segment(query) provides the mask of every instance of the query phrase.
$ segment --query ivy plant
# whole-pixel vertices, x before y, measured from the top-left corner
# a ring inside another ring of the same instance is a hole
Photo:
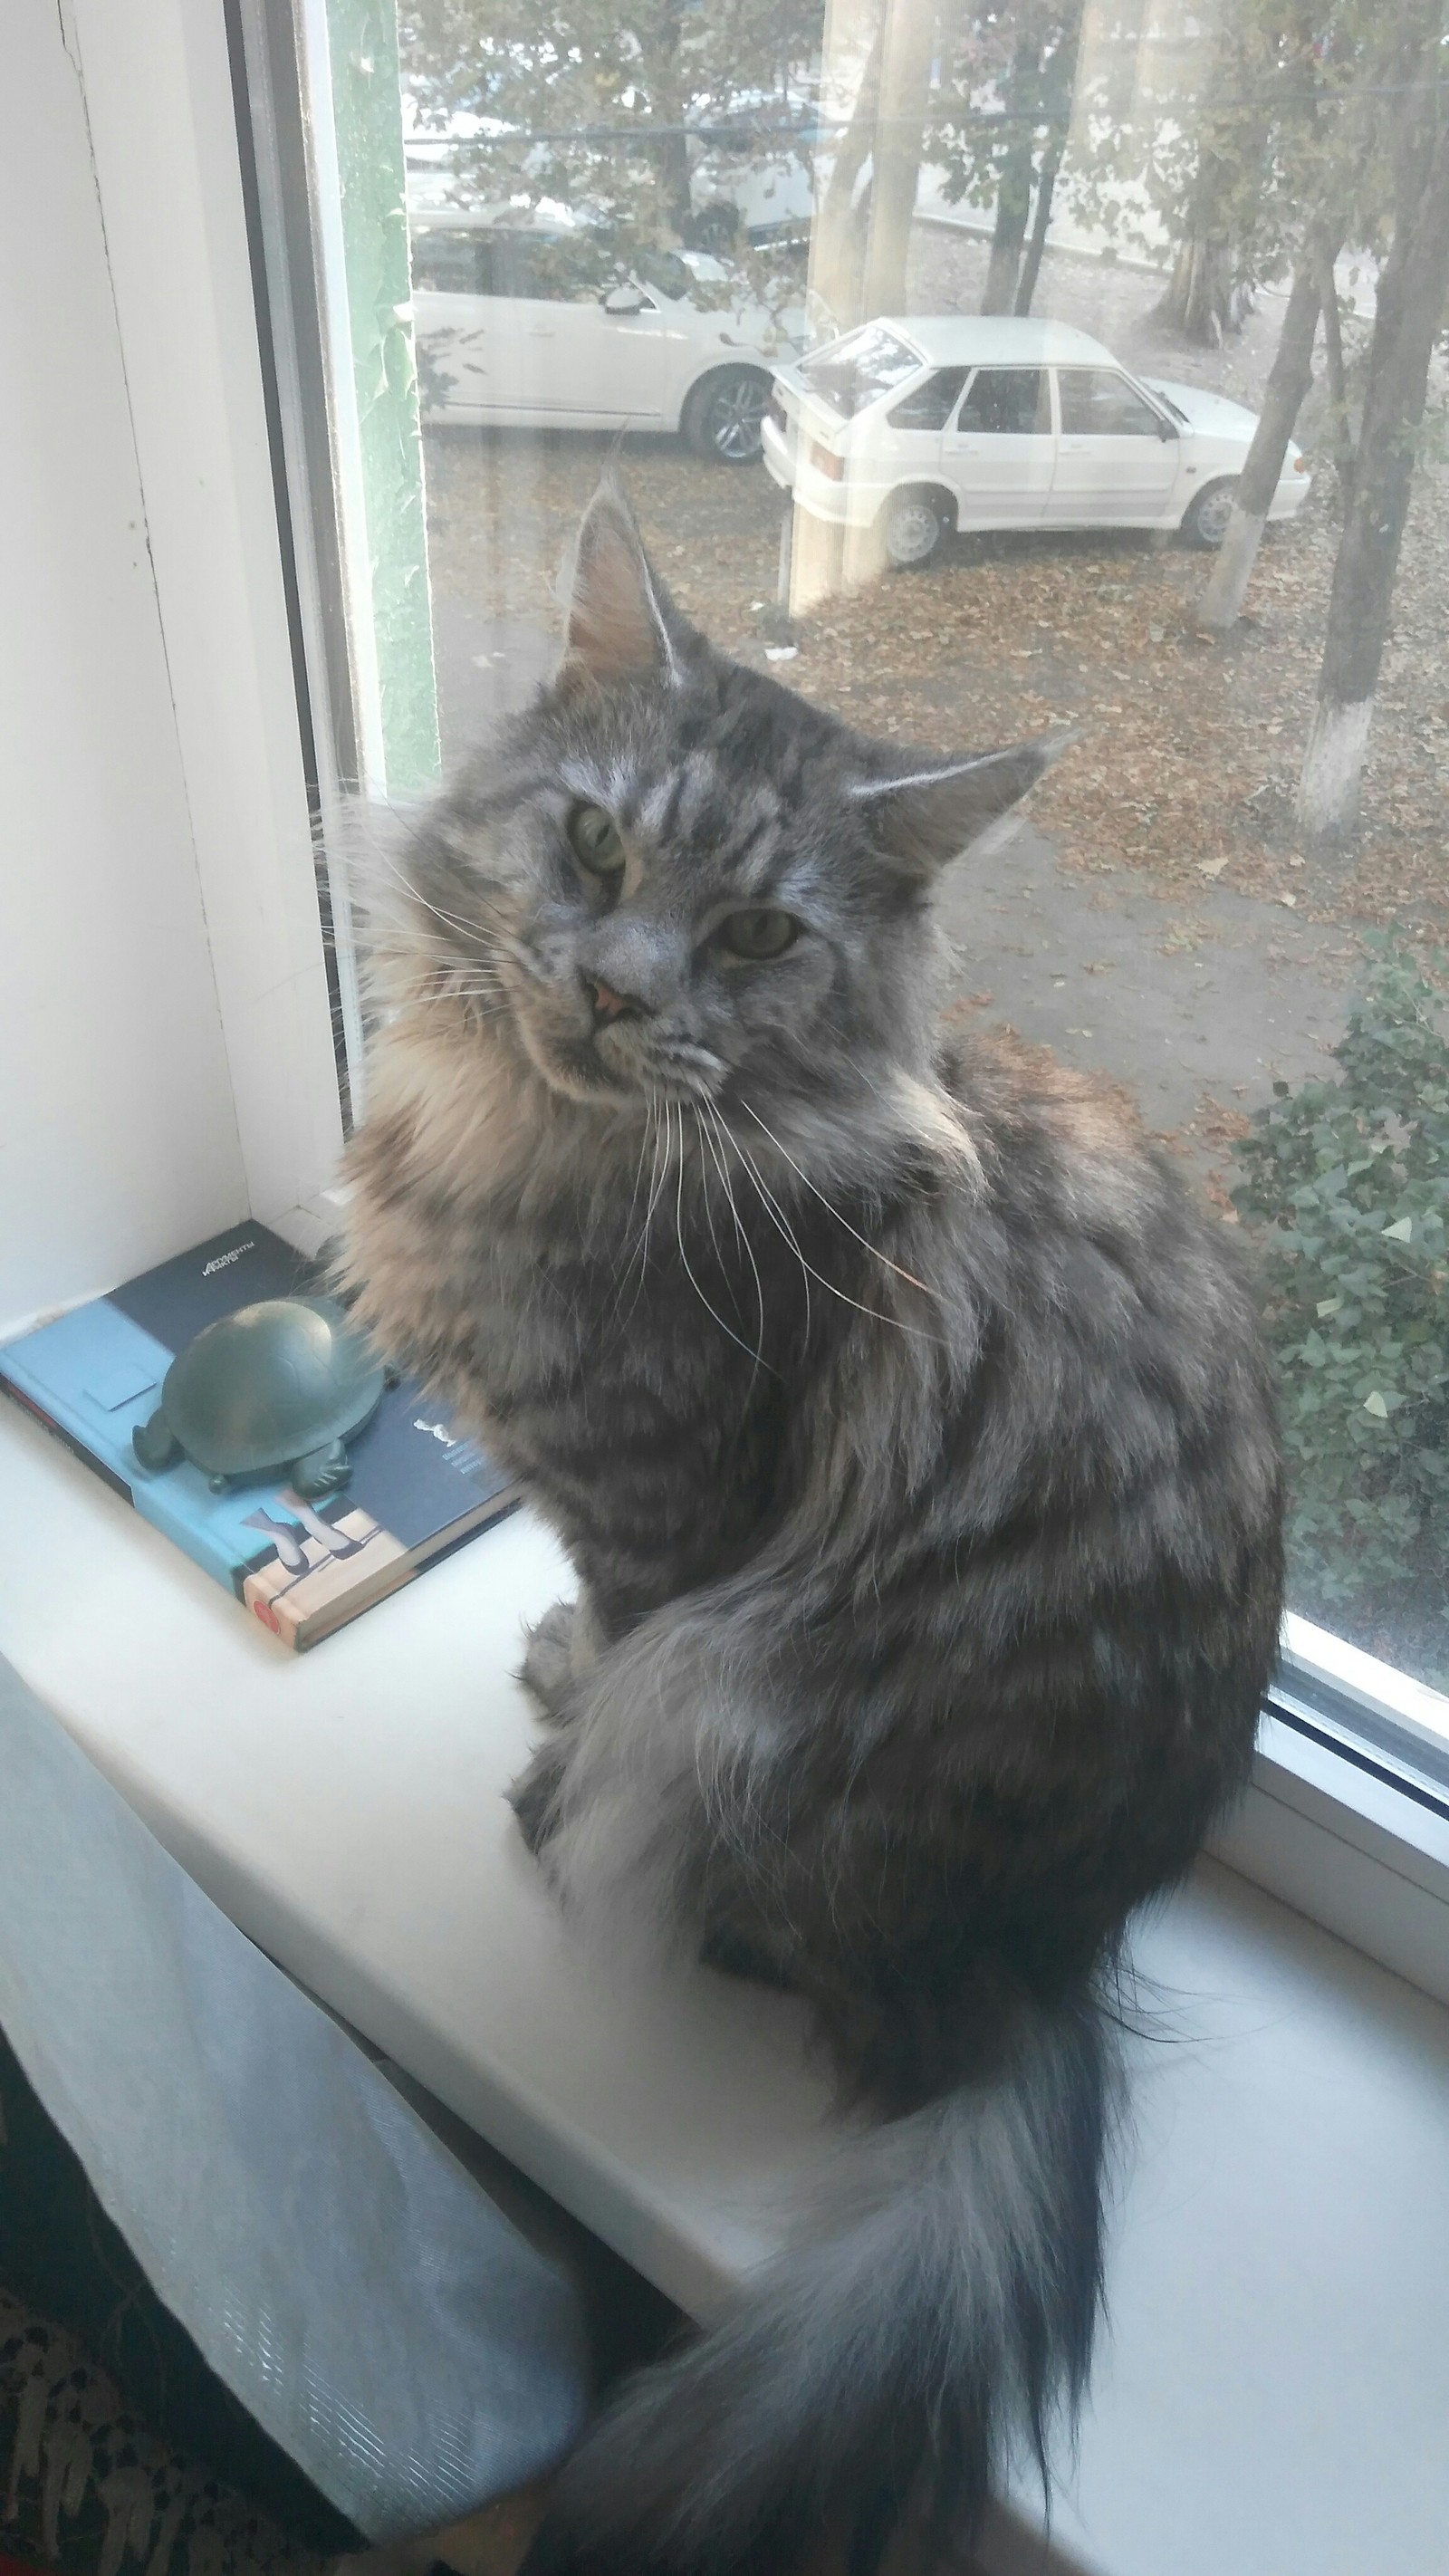
[[[1299,1596],[1326,1614],[1361,1598],[1391,1621],[1404,1615],[1407,1587],[1422,1585],[1449,1537],[1449,1044],[1442,1033],[1443,1000],[1416,957],[1384,934],[1370,934],[1368,986],[1335,1050],[1339,1079],[1279,1084],[1237,1147],[1243,1177],[1231,1194],[1242,1218],[1259,1233],[1267,1326],[1279,1366],[1291,1490],[1290,1547]],[[1442,1610],[1421,1601],[1442,1641],[1435,1660],[1449,1661]]]

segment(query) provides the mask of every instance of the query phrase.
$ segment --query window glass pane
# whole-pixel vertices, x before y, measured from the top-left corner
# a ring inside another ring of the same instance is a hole
[[[889,416],[892,426],[897,429],[942,429],[947,422],[965,384],[965,369],[955,368],[937,371],[892,407]]]
[[[1160,420],[1147,403],[1116,372],[1088,369],[1063,369],[1057,372],[1063,435],[1159,436]]]
[[[411,246],[411,272],[415,289],[472,296],[494,292],[488,241],[476,233],[461,230],[430,228],[413,232]]]
[[[1346,19],[1319,0],[1290,25],[1247,6],[985,11],[902,0],[519,10],[501,0],[403,0],[390,56],[382,0],[308,0],[329,52],[306,67],[316,258],[327,276],[349,649],[366,777],[405,797],[433,774],[432,672],[444,759],[458,758],[555,666],[558,563],[599,475],[614,462],[679,605],[724,647],[888,744],[953,754],[1070,727],[1075,741],[997,841],[967,853],[942,880],[952,1024],[1012,1031],[1135,1102],[1255,1265],[1280,1374],[1292,1485],[1294,1608],[1411,1673],[1449,1681],[1449,893],[1442,826],[1449,765],[1449,510],[1442,341],[1449,212],[1436,195],[1443,13],[1403,0]],[[897,490],[886,431],[912,431]],[[486,296],[488,312],[448,316],[447,296]],[[416,328],[407,301],[404,218],[411,229]],[[1049,437],[1055,371],[1064,438]]]
[[[920,352],[889,330],[873,326],[853,333],[803,360],[801,372],[813,393],[844,419],[849,419],[916,370],[921,363]]]
[[[631,247],[631,266],[640,279],[672,300],[688,299],[692,292],[727,280],[727,274],[718,261],[698,252],[689,257],[655,244],[644,243]]]
[[[1045,371],[1033,369],[984,368],[976,372],[961,408],[957,426],[963,432],[992,435],[1050,433],[1050,404]]]
[[[499,274],[496,292],[510,296],[560,302],[595,302],[618,272],[603,244],[574,234],[500,233],[494,237]]]

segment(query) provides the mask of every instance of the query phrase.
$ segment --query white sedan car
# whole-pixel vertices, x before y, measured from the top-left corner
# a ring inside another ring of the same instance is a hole
[[[1216,548],[1226,531],[1235,485],[1257,425],[1251,411],[1201,388],[1134,377],[1101,345],[1070,326],[1025,317],[955,317],[874,320],[777,371],[762,443],[772,477],[816,519],[875,533],[889,561],[902,567],[925,562],[951,531],[1111,527],[1180,530],[1193,544]],[[1306,458],[1291,442],[1268,517],[1293,517],[1310,488]]]
[[[430,421],[682,433],[695,452],[733,465],[754,462],[761,453],[761,425],[776,360],[803,344],[803,318],[775,315],[735,290],[728,269],[703,253],[643,250],[622,261],[599,233],[580,225],[512,222],[478,210],[414,206],[411,223],[413,306],[424,416]]]

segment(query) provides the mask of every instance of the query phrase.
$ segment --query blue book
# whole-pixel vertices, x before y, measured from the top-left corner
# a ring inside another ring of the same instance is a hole
[[[319,1271],[265,1227],[249,1222],[194,1248],[91,1303],[0,1347],[0,1386],[295,1651],[311,1646],[517,1505],[519,1491],[482,1449],[409,1380],[386,1389],[371,1420],[347,1441],[351,1472],[341,1491],[311,1502],[283,1482],[260,1480],[214,1492],[205,1473],[187,1460],[150,1475],[137,1462],[131,1434],[155,1412],[170,1363],[206,1325],[260,1300],[322,1291]]]

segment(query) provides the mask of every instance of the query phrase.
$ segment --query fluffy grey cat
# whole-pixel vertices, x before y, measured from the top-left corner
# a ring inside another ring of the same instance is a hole
[[[994,1038],[947,1036],[936,1017],[932,888],[941,869],[1040,773],[1042,746],[949,761],[872,742],[712,648],[666,596],[620,494],[606,487],[583,522],[559,674],[426,816],[412,842],[399,924],[384,947],[368,1119],[353,1147],[349,1284],[387,1353],[421,1372],[523,1477],[578,1567],[580,1598],[541,1623],[524,1669],[552,1727],[514,1798],[522,1828],[566,1903],[627,1900],[716,1968],[800,1993],[861,2124],[830,2202],[723,2326],[629,2389],[567,2467],[528,2567],[584,2576],[785,2576],[827,2544],[860,2576],[911,2533],[926,2556],[968,2540],[1014,2442],[1044,2454],[1052,2417],[1081,2397],[1100,2297],[1100,2171],[1113,2094],[1111,1972],[1131,1909],[1179,1877],[1246,1771],[1280,1611],[1280,1471],[1272,1392],[1250,1302],[1223,1237],[1125,1115],[1078,1077]]]

